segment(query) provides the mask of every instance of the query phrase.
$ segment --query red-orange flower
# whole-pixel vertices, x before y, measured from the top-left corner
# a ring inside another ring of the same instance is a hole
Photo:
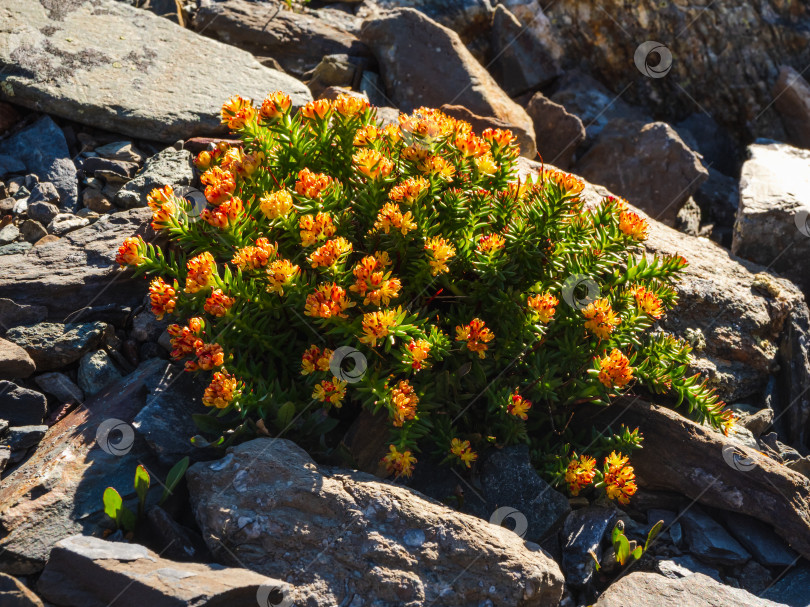
[[[596,460],[592,457],[584,455],[577,458],[575,453],[568,465],[565,474],[565,482],[568,483],[569,489],[572,496],[577,496],[582,488],[592,483],[596,473],[595,468]]]
[[[299,266],[292,264],[288,259],[277,259],[270,263],[267,268],[268,282],[267,292],[275,292],[282,296],[284,287],[288,286],[300,272]]]
[[[470,468],[472,463],[477,460],[478,456],[472,449],[469,440],[462,440],[454,437],[451,441],[451,454],[456,456],[468,468]]]
[[[216,268],[215,261],[211,253],[206,251],[190,259],[187,263],[187,271],[186,285],[184,291],[187,293],[196,293],[203,289],[209,288],[215,284],[214,275]]]
[[[143,261],[143,257],[141,253],[142,248],[145,244],[142,238],[138,237],[129,237],[125,239],[123,243],[119,248],[116,257],[116,262],[122,266],[127,265],[137,266]]]
[[[273,120],[282,116],[288,112],[291,106],[291,99],[287,94],[280,91],[276,91],[267,96],[262,103],[260,110],[261,117],[268,120]]]
[[[599,381],[608,388],[622,388],[633,380],[633,369],[630,365],[629,359],[619,350],[614,348],[609,355],[599,360],[600,370],[598,376]]]
[[[553,317],[556,311],[556,307],[559,303],[558,299],[550,293],[547,292],[543,294],[537,294],[529,296],[528,301],[528,305],[531,310],[536,313],[542,323],[548,323]]]
[[[325,213],[319,213],[316,215],[305,215],[300,217],[299,222],[300,236],[304,247],[310,246],[321,240],[329,238],[335,234],[336,228],[331,216]]]
[[[236,95],[231,97],[222,107],[221,112],[222,123],[227,124],[230,129],[237,130],[242,128],[256,117],[256,111],[249,100]]]
[[[212,293],[206,300],[204,306],[204,310],[208,313],[218,317],[222,317],[228,312],[235,302],[235,298],[225,295],[221,289],[215,289]]]
[[[197,357],[197,361],[188,361],[185,366],[186,371],[211,370],[224,364],[224,352],[222,348],[219,344],[206,344],[202,343],[196,348],[195,353]]]
[[[244,213],[244,207],[240,198],[233,197],[228,200],[213,208],[203,210],[200,216],[204,221],[213,226],[221,229],[236,222],[238,218]]]
[[[428,358],[431,347],[430,343],[422,339],[417,340],[411,340],[407,347],[412,360],[411,367],[416,371],[422,370],[424,361]]]
[[[639,310],[654,319],[660,319],[663,314],[662,302],[656,295],[642,286],[638,286],[632,290],[635,299]]]
[[[385,464],[389,474],[394,473],[396,477],[403,476],[410,477],[412,473],[414,465],[417,461],[413,456],[410,450],[399,451],[394,445],[390,445],[390,451],[382,460]]]
[[[232,375],[224,371],[218,371],[213,374],[212,381],[206,389],[202,400],[205,406],[212,406],[221,409],[227,408],[240,393],[239,384],[238,380]]]
[[[619,223],[619,228],[624,234],[638,241],[646,240],[649,227],[646,221],[638,216],[637,214],[630,211],[624,211],[620,214]]]
[[[193,327],[182,327],[177,324],[173,324],[168,327],[167,331],[171,338],[172,351],[170,353],[173,359],[180,359],[196,351],[200,347],[204,344],[197,334]]]
[[[414,419],[419,401],[414,389],[407,380],[401,380],[391,392],[391,411],[393,418],[393,425],[396,427],[401,427],[405,421]]]
[[[319,198],[324,190],[331,184],[332,178],[323,173],[315,173],[306,168],[299,171],[297,180],[295,185],[295,189],[298,194],[313,199]]]
[[[161,278],[157,277],[151,282],[149,290],[150,296],[151,310],[158,320],[162,320],[165,314],[172,314],[176,305],[176,290]]]
[[[313,268],[320,267],[330,267],[344,254],[351,252],[352,248],[352,244],[342,237],[337,237],[326,242],[315,250],[310,257],[310,263]]]
[[[249,246],[238,250],[231,259],[231,263],[239,267],[242,271],[251,270],[255,270],[266,266],[271,258],[275,256],[277,252],[277,246],[270,243],[268,239],[264,237],[260,237],[255,241],[254,246]]]
[[[422,177],[412,177],[393,187],[389,192],[388,196],[392,201],[409,206],[418,200],[423,193],[429,191],[430,187],[430,182]]]
[[[315,386],[312,394],[312,398],[321,402],[327,402],[338,408],[342,407],[342,402],[346,394],[347,382],[340,380],[336,377],[333,377],[332,380],[323,380]]]
[[[315,345],[311,345],[304,353],[302,357],[302,368],[301,375],[307,375],[317,371],[329,371],[331,358],[334,352],[326,348],[322,351]]]
[[[604,480],[607,497],[610,499],[616,499],[620,504],[627,505],[631,496],[637,492],[633,467],[628,464],[629,458],[620,453],[612,452],[605,460]]]
[[[308,119],[314,119],[316,116],[321,119],[325,118],[332,110],[332,102],[326,99],[319,99],[307,103],[300,111],[302,116]]]
[[[594,301],[587,305],[582,311],[583,315],[587,320],[584,325],[587,330],[601,339],[607,339],[614,329],[621,321],[613,310],[607,298],[602,298]]]
[[[335,316],[345,318],[348,315],[344,313],[346,309],[355,305],[354,303],[348,300],[345,289],[335,283],[320,285],[314,293],[308,295],[305,305],[305,314],[312,317],[329,318]]]
[[[370,108],[369,102],[365,99],[361,97],[350,95],[340,94],[334,103],[334,107],[337,112],[344,116],[352,116],[365,111]]]
[[[470,323],[464,326],[456,326],[456,341],[466,341],[467,348],[472,352],[476,352],[480,358],[484,358],[486,350],[488,349],[487,343],[493,340],[495,336],[485,325],[485,322],[475,317]]]
[[[507,406],[507,411],[508,413],[525,421],[528,419],[528,411],[532,408],[532,403],[524,398],[515,391],[510,397]]]
[[[213,205],[218,205],[230,199],[236,187],[235,178],[232,173],[217,166],[214,166],[200,176],[201,183],[206,186],[204,193],[207,200]]]

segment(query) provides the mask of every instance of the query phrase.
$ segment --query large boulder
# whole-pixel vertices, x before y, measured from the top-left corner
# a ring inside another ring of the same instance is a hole
[[[80,0],[68,2],[30,2],[26,0],[11,0],[0,7],[0,70],[4,71],[0,94],[14,103],[129,136],[171,143],[179,139],[222,131],[218,114],[222,103],[234,94],[261,100],[269,91],[282,90],[291,96],[296,107],[312,99],[307,87],[292,77],[263,66],[248,53],[206,38],[150,13],[114,0]]]
[[[139,233],[149,239],[153,237],[147,224],[152,215],[150,209],[133,209],[103,217],[91,225],[70,233],[56,242],[36,247],[27,253],[13,254],[4,257],[4,270],[0,275],[0,293],[20,305],[47,307],[51,318],[63,320],[65,316],[100,303],[138,303],[143,296],[144,283],[130,279],[130,274],[120,269],[114,261],[118,248],[126,237]]]
[[[733,234],[732,253],[772,268],[800,284],[806,293],[810,293],[810,267],[807,262],[810,257],[810,151],[775,142],[749,145],[749,158],[743,166],[740,179],[740,200]]]
[[[231,449],[222,461],[194,464],[186,474],[195,515],[210,550],[224,563],[240,563],[260,573],[293,583],[295,604],[310,605],[366,604],[426,605],[434,602],[451,607],[491,603],[526,606],[558,606],[563,590],[563,577],[556,563],[534,543],[525,542],[512,531],[454,511],[404,487],[388,484],[368,474],[318,467],[304,451],[286,439],[256,439]]]
[[[387,12],[364,22],[361,38],[373,51],[378,61],[389,96],[398,108],[408,112],[421,106],[438,107],[444,104],[458,104],[481,116],[492,116],[501,120],[514,130],[527,133],[533,144],[534,132],[531,120],[524,110],[507,96],[485,69],[468,51],[457,34],[413,9],[402,9]],[[532,145],[521,150],[524,156],[534,158],[537,149]]]

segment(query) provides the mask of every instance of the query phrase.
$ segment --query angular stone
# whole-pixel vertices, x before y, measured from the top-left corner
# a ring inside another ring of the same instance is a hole
[[[48,234],[44,226],[39,222],[32,219],[28,219],[19,226],[20,233],[25,241],[33,244]]]
[[[48,232],[57,236],[63,236],[68,233],[79,229],[85,227],[90,223],[89,219],[77,216],[70,213],[60,213],[48,224],[47,229]]]
[[[602,552],[601,543],[605,533],[612,529],[616,522],[616,512],[605,508],[589,506],[573,512],[566,518],[561,534],[562,554],[562,561],[561,565],[568,585],[578,588],[586,586],[591,580],[595,571],[594,561],[591,552],[595,555],[598,560],[602,558]]]
[[[93,150],[99,157],[131,162],[139,164],[144,160],[144,154],[134,147],[133,143],[129,141],[117,141],[97,147]]]
[[[62,318],[95,303],[130,303],[139,301],[143,296],[143,282],[128,279],[129,274],[122,272],[114,261],[118,248],[125,238],[139,233],[148,239],[152,238],[147,226],[152,213],[149,209],[136,209],[105,216],[89,226],[71,233],[55,243],[37,247],[27,255],[12,255],[5,260],[5,270],[0,276],[0,294],[21,304],[45,305],[51,316]]]
[[[722,521],[733,537],[762,565],[769,567],[788,567],[795,563],[798,556],[794,551],[790,549],[782,539],[778,537],[770,527],[751,517],[735,513],[724,513]]]
[[[14,224],[10,224],[0,229],[0,245],[7,245],[17,240],[20,236],[20,231],[18,227]]]
[[[201,536],[192,530],[179,524],[160,506],[156,505],[148,509],[146,515],[148,527],[145,531],[149,538],[148,544],[154,548],[163,558],[185,562],[210,562],[210,554]]]
[[[810,566],[804,563],[790,570],[787,574],[771,587],[764,591],[763,597],[778,602],[779,605],[787,605],[790,607],[808,607],[810,604],[807,591],[810,586]]]
[[[710,577],[718,582],[722,582],[719,571],[703,564],[690,555],[686,554],[681,556],[670,559],[662,559],[656,560],[655,567],[658,572],[668,578],[675,579],[686,577],[695,573],[699,573]]]
[[[224,132],[218,116],[222,103],[235,93],[261,101],[269,91],[285,90],[298,108],[312,98],[307,88],[294,78],[262,66],[248,53],[203,37],[146,11],[112,0],[101,0],[61,3],[56,11],[49,4],[16,0],[6,7],[0,27],[0,68],[9,68],[4,77],[2,94],[17,104],[47,112],[98,128],[139,138],[170,143],[187,137]],[[183,57],[183,70],[176,70],[177,57]]]
[[[0,573],[0,603],[5,607],[43,607],[42,601],[29,589],[20,581],[13,577],[5,574]]]
[[[6,420],[11,426],[24,426],[41,424],[47,412],[47,401],[43,394],[17,385],[9,381],[0,380],[0,419]]]
[[[186,474],[195,514],[205,540],[217,560],[228,562],[240,559],[247,567],[280,580],[295,574],[296,586],[292,599],[298,604],[423,604],[438,601],[447,606],[478,605],[490,601],[498,604],[557,607],[563,593],[563,579],[558,567],[536,544],[526,542],[509,530],[452,510],[402,487],[385,483],[365,473],[319,468],[304,451],[286,439],[256,439],[230,449],[224,460],[193,465]],[[292,532],[304,523],[307,532]]]
[[[31,219],[39,222],[44,225],[48,225],[59,213],[58,208],[53,204],[46,202],[36,202],[29,205],[28,210],[28,215]]]
[[[103,322],[83,323],[57,323],[45,322],[27,327],[17,327],[9,330],[6,335],[6,339],[13,342],[27,351],[41,372],[63,367],[78,360],[84,353],[98,345],[108,326]]]
[[[83,390],[85,394],[91,396],[97,393],[110,384],[121,379],[122,375],[115,366],[106,351],[102,350],[98,350],[94,352],[88,352],[81,357],[78,370],[77,376],[79,387]]]
[[[47,566],[38,580],[37,589],[48,600],[60,605],[72,605],[86,607],[107,607],[113,603],[122,607],[141,607],[145,605],[194,605],[213,607],[220,605],[248,605],[257,603],[257,594],[263,589],[276,589],[283,595],[291,595],[291,587],[286,583],[268,578],[245,569],[220,567],[215,565],[176,562],[164,558],[140,545],[108,541],[95,537],[75,535],[58,542],[53,548]]]
[[[692,505],[681,512],[679,519],[684,529],[686,541],[690,551],[700,559],[708,563],[720,565],[742,565],[751,558],[751,554],[747,551],[718,523],[697,505]]]
[[[0,177],[4,177],[9,174],[25,172],[26,168],[25,164],[15,157],[4,154],[0,154]]]
[[[11,450],[13,458],[15,452],[23,451],[38,444],[42,439],[48,430],[48,426],[36,424],[37,425],[25,425],[10,428],[6,436],[3,440],[3,444]]]
[[[147,206],[147,197],[152,189],[169,185],[173,187],[191,185],[194,179],[194,169],[192,154],[186,150],[176,150],[172,148],[167,148],[148,159],[139,173],[130,181],[120,189],[113,201],[118,207],[126,209],[130,208]]]
[[[441,111],[454,118],[468,122],[472,125],[474,132],[480,135],[485,129],[490,128],[509,129],[516,137],[521,150],[521,154],[525,157],[535,157],[536,151],[533,132],[528,132],[514,125],[508,124],[497,118],[489,116],[480,116],[475,114],[465,107],[461,105],[454,105],[446,104],[441,106]]]
[[[720,583],[705,575],[698,573],[677,579],[673,579],[653,573],[633,572],[611,585],[599,598],[593,607],[626,607],[630,605],[637,607],[715,607],[784,607],[782,604],[758,597],[743,590]]]
[[[548,99],[543,94],[538,92],[533,95],[526,108],[528,114],[533,122],[538,152],[544,161],[565,170],[570,166],[576,149],[585,140],[586,132],[581,120],[575,115],[570,113],[562,106]]]
[[[116,208],[109,199],[105,196],[101,190],[92,187],[85,190],[82,195],[82,202],[85,208],[100,214],[108,213]]]
[[[810,151],[779,143],[757,143],[748,147],[749,159],[743,164],[740,180],[740,201],[735,224],[731,251],[735,254],[755,262],[771,267],[803,287],[806,293],[810,293],[810,268],[806,262],[810,255]]]
[[[60,195],[56,188],[52,183],[46,182],[42,182],[37,184],[32,188],[30,196],[28,197],[29,205],[36,202],[46,202],[59,205],[60,201]]]
[[[526,112],[506,95],[483,67],[464,46],[459,35],[412,9],[399,9],[364,21],[361,38],[373,51],[381,67],[381,73],[388,92],[395,105],[406,112],[421,106],[438,107],[444,104],[458,104],[481,116],[493,116],[517,129],[521,129],[533,137],[533,126]],[[534,146],[522,150],[523,155],[534,158],[535,150]]]
[[[34,324],[43,320],[47,317],[47,308],[43,306],[29,305],[19,304],[9,299],[4,298],[0,298],[0,334],[5,334],[6,330],[12,327],[28,324]]]
[[[53,396],[61,403],[78,403],[84,401],[84,392],[66,375],[59,372],[50,372],[37,375],[34,380],[41,390]]]
[[[49,116],[44,116],[31,125],[10,137],[0,142],[0,153],[13,156],[24,163],[27,171],[34,173],[44,182],[52,182],[59,194],[62,206],[69,209],[76,207],[78,200],[78,185],[75,166],[71,158],[63,132]],[[0,41],[9,39],[9,32],[6,28],[13,27],[14,19],[9,20],[5,18],[0,22]],[[16,81],[16,76],[8,74],[0,91],[0,95],[9,95],[8,91],[13,89],[11,82]],[[7,58],[3,55],[10,50],[8,45],[0,44],[0,66],[7,66]],[[35,9],[36,5],[18,1],[20,7],[27,6]],[[15,103],[25,104],[18,98],[14,98]],[[9,16],[9,7],[6,7],[5,17]],[[22,73],[16,69],[15,74]]]
[[[25,378],[31,375],[36,369],[36,365],[27,352],[15,344],[4,339],[0,339],[0,380]]]
[[[798,147],[810,148],[810,84],[803,78],[801,74],[790,66],[781,66],[778,79],[774,85],[772,92],[775,107],[779,114],[789,142]]]

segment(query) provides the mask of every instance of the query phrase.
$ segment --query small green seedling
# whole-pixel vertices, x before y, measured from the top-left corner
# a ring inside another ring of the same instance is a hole
[[[660,532],[663,527],[664,521],[659,521],[652,527],[648,533],[644,546],[638,546],[636,540],[628,540],[624,532],[624,525],[623,521],[619,520],[614,527],[611,538],[617,561],[620,566],[624,566],[628,562],[631,556],[637,562],[648,549],[651,543]],[[588,551],[595,563],[596,570],[599,571],[601,567],[593,551]]]

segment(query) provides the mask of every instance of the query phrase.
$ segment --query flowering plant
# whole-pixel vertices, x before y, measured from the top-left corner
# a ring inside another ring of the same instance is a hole
[[[185,359],[188,371],[213,373],[203,399],[213,414],[197,420],[205,430],[223,432],[219,445],[260,428],[326,447],[339,421],[351,421],[362,407],[388,416],[392,441],[384,461],[394,475],[410,475],[421,447],[430,442],[448,460],[469,469],[483,447],[530,442],[537,466],[576,493],[591,482],[605,488],[607,496],[624,501],[635,489],[627,456],[612,451],[599,472],[592,457],[571,453],[574,438],[567,427],[573,410],[582,403],[605,403],[633,389],[672,394],[698,416],[721,428],[731,422],[721,403],[696,377],[684,378],[690,349],[684,341],[649,329],[676,301],[673,279],[686,263],[682,257],[646,257],[642,247],[648,225],[619,198],[607,198],[587,209],[579,197],[584,185],[573,176],[548,168],[516,181],[517,147],[512,132],[488,128],[478,137],[468,124],[426,107],[399,117],[398,125],[379,126],[373,106],[355,97],[313,101],[294,114],[288,96],[274,92],[259,107],[237,96],[223,106],[222,119],[240,138],[242,145],[221,145],[196,157],[209,206],[195,217],[193,206],[166,187],[150,192],[153,227],[169,236],[167,252],[140,239],[127,239],[119,253],[119,262],[155,276],[149,288],[153,312],[188,320],[169,327],[175,359]],[[626,430],[617,437],[604,437],[592,454],[637,447],[641,437]]]

